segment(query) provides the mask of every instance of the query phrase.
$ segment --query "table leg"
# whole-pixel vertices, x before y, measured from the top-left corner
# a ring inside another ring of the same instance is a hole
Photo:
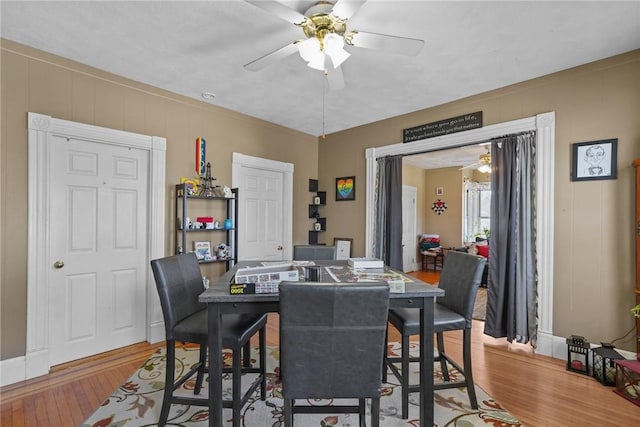
[[[420,382],[421,386],[420,399],[420,426],[432,426],[434,417],[434,406],[433,383],[434,365],[433,361],[434,355],[433,339],[434,329],[434,298],[423,298],[423,308],[420,309],[421,320],[420,327],[420,335],[421,339],[420,346]]]
[[[209,391],[209,403],[208,407],[209,411],[209,427],[222,427],[223,423],[222,414],[223,410],[222,401],[222,362],[221,314],[219,305],[213,304],[208,304],[208,310],[209,360],[209,379],[208,383]]]

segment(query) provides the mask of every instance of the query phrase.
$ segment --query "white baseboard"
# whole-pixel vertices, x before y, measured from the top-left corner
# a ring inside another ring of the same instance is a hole
[[[22,356],[14,358],[0,361],[0,387],[26,380],[25,374],[26,370],[26,356]]]

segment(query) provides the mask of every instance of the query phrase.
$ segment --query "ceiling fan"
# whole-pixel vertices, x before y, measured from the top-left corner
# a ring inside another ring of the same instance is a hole
[[[491,172],[491,156],[489,148],[487,148],[487,152],[480,155],[478,161],[474,163],[464,166],[459,170],[463,170],[473,168],[477,168],[478,172],[487,173]]]
[[[294,41],[244,65],[247,70],[257,71],[296,52],[306,61],[308,66],[322,71],[326,74],[330,88],[336,90],[344,87],[344,80],[340,66],[351,54],[344,49],[344,45],[371,49],[384,50],[411,56],[417,54],[424,44],[423,40],[349,29],[346,23],[367,0],[318,1],[303,14],[286,6],[275,0],[244,0],[301,28],[305,38]],[[330,73],[327,65],[329,61],[333,67]]]

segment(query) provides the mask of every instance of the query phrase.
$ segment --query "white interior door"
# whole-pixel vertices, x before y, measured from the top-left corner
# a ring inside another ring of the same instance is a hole
[[[402,208],[403,224],[402,242],[403,246],[403,271],[406,272],[414,271],[416,264],[417,243],[416,226],[416,213],[417,187],[403,186]]]
[[[239,225],[238,236],[238,260],[292,260],[292,238],[293,164],[255,157],[233,152],[232,173],[232,186],[238,188],[239,192],[238,209],[238,221]]]
[[[51,240],[50,279],[51,365],[57,364],[95,354],[145,340],[146,313],[147,241],[148,228],[147,217],[149,161],[147,153],[143,150],[58,136],[52,136],[52,151],[50,220]]]

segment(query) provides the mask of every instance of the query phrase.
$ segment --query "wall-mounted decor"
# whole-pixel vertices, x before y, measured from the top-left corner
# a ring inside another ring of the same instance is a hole
[[[345,260],[351,258],[351,250],[353,239],[349,238],[336,237],[333,239],[333,243],[336,248],[336,260]]]
[[[617,178],[617,139],[612,139],[578,143],[572,144],[572,173],[571,177],[572,181],[601,180]]]
[[[206,160],[206,142],[204,138],[198,137],[195,142],[195,170],[198,176],[202,176],[205,174]]]
[[[470,113],[433,122],[406,129],[403,129],[403,143],[405,143],[453,133],[460,132],[483,127],[483,111]]]
[[[437,201],[433,203],[431,208],[439,215],[441,215],[447,208],[447,206],[445,202],[440,199],[437,199]]]
[[[444,191],[443,187],[439,186],[441,187],[436,187],[436,195],[438,196],[442,196],[444,195]]]
[[[355,190],[356,192],[355,183],[355,176],[348,177],[344,177],[336,178],[336,201],[344,201],[355,200]]]

